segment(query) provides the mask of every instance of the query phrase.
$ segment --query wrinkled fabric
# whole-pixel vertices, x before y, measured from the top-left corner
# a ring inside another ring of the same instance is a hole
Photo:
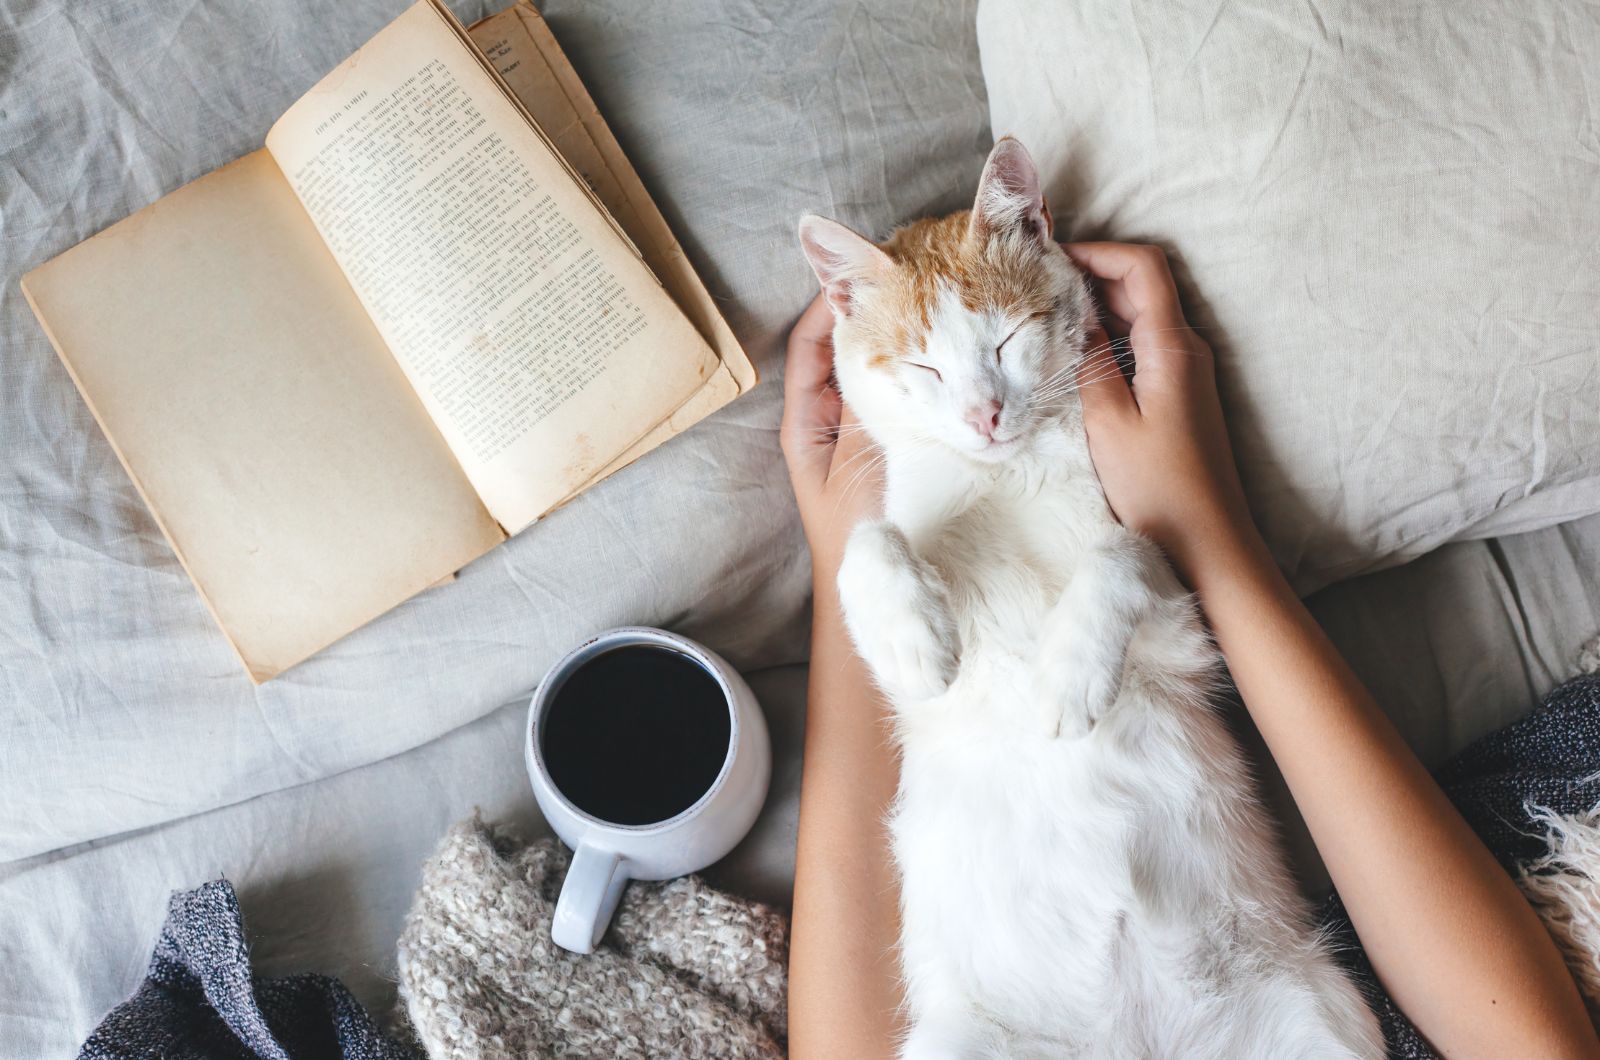
[[[278,979],[258,979],[252,974],[244,927],[235,892],[225,879],[174,894],[144,982],[135,995],[108,1014],[78,1052],[78,1060],[134,1060],[154,1056],[167,1060],[312,1060],[422,1060],[422,1052],[384,1036],[370,1016],[338,981],[312,972]]]
[[[1484,541],[1452,543],[1404,566],[1342,582],[1313,595],[1306,601],[1312,613],[1426,766],[1435,770],[1469,744],[1510,723],[1578,670],[1584,649],[1600,632],[1600,518],[1600,514],[1545,530]],[[1262,768],[1304,883],[1314,893],[1329,887],[1328,877],[1290,797],[1267,759]]]
[[[408,5],[408,0],[154,2],[11,0],[0,8],[0,591],[0,859],[18,859],[191,815],[360,766],[420,745],[526,695],[550,662],[587,635],[621,624],[665,625],[702,641],[745,669],[804,658],[809,566],[776,438],[781,401],[781,339],[816,287],[793,237],[794,220],[808,208],[837,214],[869,229],[960,206],[971,194],[989,138],[969,6],[961,2],[872,4],[553,2],[543,6],[550,25],[768,382],[431,590],[259,689],[249,684],[22,300],[17,276],[175,188],[258,146],[270,123],[301,93]],[[462,0],[456,12],[469,22],[499,5]]]
[[[1441,4],[1426,0],[1242,0],[1233,3],[1112,0],[1043,4],[1022,0],[983,0],[977,23],[994,132],[1020,136],[1038,160],[1060,235],[1156,242],[1171,253],[1189,317],[1214,348],[1233,447],[1253,510],[1276,557],[1302,592],[1424,554],[1444,542],[1528,531],[1600,511],[1600,123],[1600,7],[1541,0]]]

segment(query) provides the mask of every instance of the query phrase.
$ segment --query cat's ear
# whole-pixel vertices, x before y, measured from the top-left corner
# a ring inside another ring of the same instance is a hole
[[[1052,234],[1052,220],[1043,196],[1035,164],[1025,147],[1016,139],[1006,135],[997,142],[991,152],[984,168],[971,216],[971,229],[976,234],[991,235],[1021,228],[1048,242]]]
[[[800,220],[798,232],[803,251],[811,265],[835,314],[842,317],[849,315],[861,288],[881,279],[893,269],[893,262],[886,253],[870,241],[838,222],[815,215],[806,215]]]

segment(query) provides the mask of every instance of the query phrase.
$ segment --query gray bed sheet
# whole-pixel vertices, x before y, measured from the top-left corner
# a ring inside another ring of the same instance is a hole
[[[622,623],[665,625],[701,640],[748,671],[802,660],[810,570],[777,443],[782,339],[816,287],[793,238],[796,218],[816,209],[871,231],[967,205],[990,140],[970,0],[762,0],[545,0],[543,13],[767,383],[461,572],[260,689],[248,683],[24,304],[16,280],[25,271],[191,180],[255,148],[284,109],[412,0],[0,0],[0,1058],[65,1056],[98,1016],[139,978],[166,890],[225,871],[242,886],[267,968],[324,967],[378,993],[407,891],[441,827],[480,804],[495,817],[532,813],[518,762],[505,749],[521,700],[554,658],[589,634]],[[451,0],[467,22],[511,0]],[[746,884],[787,879],[780,858]]]
[[[559,653],[594,632],[621,624],[669,625],[749,669],[798,660],[810,572],[777,442],[782,337],[816,290],[793,233],[803,211],[829,211],[869,230],[966,204],[990,142],[970,5],[966,0],[633,3],[629,0],[552,0],[542,5],[550,25],[768,382],[466,568],[456,582],[429,590],[261,688],[249,684],[58,362],[16,288],[19,274],[188,181],[258,146],[269,125],[296,98],[412,0],[0,0],[0,860],[21,858],[178,819],[385,759],[448,733],[526,692]],[[467,21],[511,0],[455,0]]]
[[[68,1056],[104,1011],[129,994],[140,979],[170,891],[225,874],[239,889],[258,969],[270,975],[311,969],[339,976],[377,1013],[394,1003],[394,944],[424,859],[449,825],[478,811],[487,820],[517,824],[529,835],[544,833],[523,768],[520,748],[527,707],[520,699],[417,749],[372,765],[169,823],[0,866],[0,1057]],[[1599,516],[1527,535],[1449,546],[1414,563],[1328,589],[1312,600],[1313,610],[1430,765],[1525,711],[1535,699],[1574,671],[1580,647],[1600,630],[1600,520]],[[806,673],[796,664],[748,675],[771,723],[776,760],[771,796],[751,837],[709,874],[722,885],[780,905],[788,900],[792,880]],[[1272,790],[1303,877],[1312,892],[1327,884],[1301,825],[1281,790]]]
[[[749,671],[780,742],[775,792],[755,836],[715,875],[757,896],[783,899],[791,877],[808,569],[774,436],[782,389],[769,383],[465,571],[459,582],[424,595],[263,689],[248,686],[22,302],[15,279],[26,269],[248,149],[296,96],[405,6],[405,0],[150,0],[0,0],[0,1057],[63,1057],[140,978],[169,892],[224,873],[239,886],[262,971],[318,970],[341,976],[377,1009],[392,997],[392,948],[421,861],[450,823],[474,811],[539,828],[519,757],[522,700],[547,663],[581,636],[609,625],[648,621],[696,635]],[[965,206],[990,138],[968,3],[711,0],[642,5],[623,0],[552,0],[541,7],[739,334],[769,379],[777,374],[783,333],[815,286],[791,239],[794,217],[814,208],[876,233],[898,220]],[[1457,547],[1320,595],[1316,610],[1430,761],[1517,712],[1568,669],[1578,643],[1596,630],[1600,522],[1593,520],[1536,534]],[[456,3],[467,20],[501,5],[491,0]]]

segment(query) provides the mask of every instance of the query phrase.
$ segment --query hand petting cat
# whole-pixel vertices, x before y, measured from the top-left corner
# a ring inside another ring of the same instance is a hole
[[[834,386],[832,332],[835,320],[826,299],[820,293],[798,320],[789,337],[785,377],[785,405],[780,437],[817,577],[832,582],[853,526],[880,507],[882,471],[875,449]]]
[[[1159,247],[1101,242],[1063,244],[1068,255],[1096,280],[1108,332],[1096,337],[1079,378],[1091,455],[1110,506],[1121,522],[1160,544],[1186,582],[1194,586],[1207,548],[1257,536],[1239,483],[1217,393],[1211,348],[1186,323],[1165,254]],[[832,336],[834,315],[820,293],[798,320],[789,337],[785,379],[786,396],[781,438],[804,527],[818,574],[832,578],[853,525],[879,507],[882,475],[871,444],[834,386]],[[1116,366],[1112,341],[1131,346],[1136,368],[1131,383]]]
[[[1189,587],[1196,588],[1219,549],[1262,547],[1239,482],[1218,395],[1211,348],[1186,323],[1166,256],[1159,247],[1100,242],[1063,244],[1075,263],[1098,281],[1100,299],[1111,340],[1129,344],[1135,362],[1131,384],[1115,363],[1111,342],[1098,343],[1079,374],[1080,394],[1092,459],[1106,498],[1120,522],[1157,542]]]

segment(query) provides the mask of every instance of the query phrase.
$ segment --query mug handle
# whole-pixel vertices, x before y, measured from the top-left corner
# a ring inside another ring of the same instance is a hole
[[[565,949],[580,954],[592,953],[610,923],[628,879],[621,855],[583,842],[577,848],[563,883],[554,912],[551,934],[553,942]]]

